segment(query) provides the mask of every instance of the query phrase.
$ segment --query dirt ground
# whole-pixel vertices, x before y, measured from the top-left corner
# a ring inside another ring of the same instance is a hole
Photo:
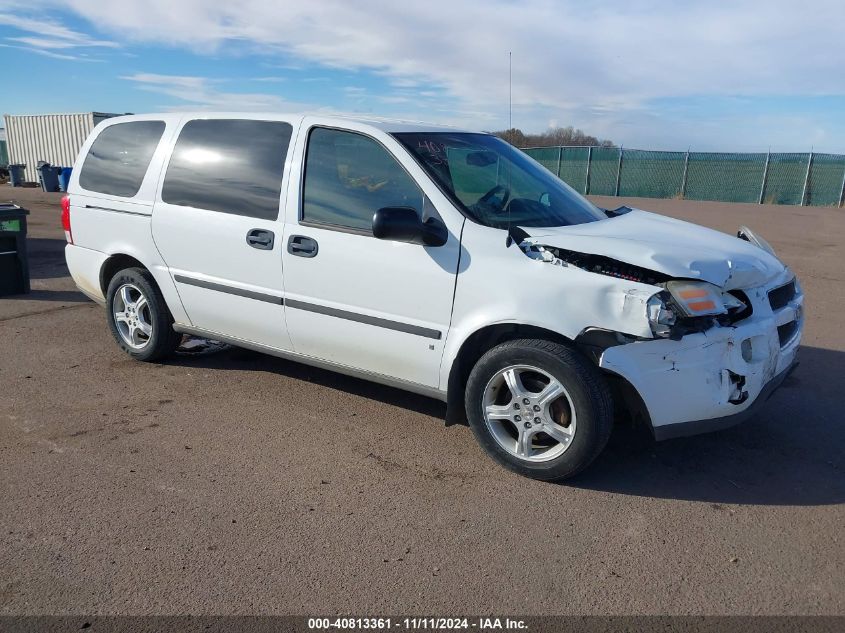
[[[132,361],[119,350],[107,329],[103,310],[76,292],[64,266],[58,195],[1,186],[0,200],[16,199],[30,210],[31,295],[0,298],[0,614],[538,614],[845,614],[845,426],[845,339],[843,335],[845,210],[659,200],[598,199],[612,208],[624,202],[734,233],[740,223],[759,229],[800,277],[806,293],[806,330],[797,371],[754,420],[721,433],[654,444],[627,429],[616,429],[608,449],[586,473],[564,486],[536,482],[505,472],[484,455],[465,426],[444,426],[442,404],[421,397],[240,349],[152,365]]]

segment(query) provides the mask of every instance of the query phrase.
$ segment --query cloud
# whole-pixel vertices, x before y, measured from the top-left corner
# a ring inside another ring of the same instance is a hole
[[[508,53],[512,51],[514,123],[526,128],[541,128],[553,117],[610,137],[625,133],[637,138],[639,124],[654,124],[655,103],[669,98],[845,95],[845,83],[836,80],[845,64],[845,48],[840,44],[845,5],[841,0],[816,0],[811,7],[793,0],[677,1],[632,0],[622,3],[605,0],[429,0],[423,3],[390,0],[295,2],[199,0],[111,0],[106,12],[100,0],[43,0],[87,20],[101,32],[128,43],[159,44],[217,56],[250,54],[268,62],[280,60],[298,68],[324,67],[370,71],[384,78],[387,89],[437,89],[439,107],[420,108],[421,113],[479,114],[502,127],[508,120]],[[39,36],[69,40],[42,30]],[[55,31],[64,27],[51,22],[46,28]]]
[[[838,44],[845,6],[839,1],[819,0],[812,11],[793,1],[742,0],[716,7],[708,0],[656,4],[650,0],[631,0],[625,3],[536,0],[480,0],[397,3],[393,0],[371,0],[366,6],[341,0],[306,3],[269,3],[263,0],[243,0],[237,3],[209,0],[146,0],[113,0],[104,13],[101,0],[69,0],[63,4],[108,31],[139,41],[153,41],[203,50],[240,46],[269,53],[283,51],[305,60],[338,67],[379,69],[401,84],[423,80],[444,85],[456,96],[477,102],[507,96],[508,50],[513,52],[514,95],[517,103],[582,106],[611,97],[622,103],[679,94],[741,94],[845,91],[832,80],[845,61],[845,49]]]
[[[90,62],[98,62],[103,60],[88,57],[85,53],[72,54],[76,49],[97,48],[117,48],[119,44],[105,40],[96,39],[78,31],[69,28],[53,20],[41,18],[36,19],[10,13],[14,10],[27,10],[14,3],[1,3],[0,8],[8,13],[0,14],[0,24],[28,33],[24,36],[5,37],[5,40],[14,44],[2,44],[3,47],[20,49],[54,59]]]
[[[84,47],[76,42],[67,40],[42,37],[7,37],[6,40],[23,44],[33,48],[46,49],[67,49]],[[112,46],[112,42],[93,42],[84,46]]]
[[[102,62],[103,60],[88,57],[80,55],[73,55],[62,53],[57,53],[49,50],[4,44],[0,44],[0,47],[5,48],[10,48],[28,51],[37,54],[54,59],[79,61],[84,62]]]
[[[164,107],[170,110],[182,110],[187,109],[200,110],[247,111],[297,111],[309,109],[308,105],[289,101],[273,94],[232,92],[221,89],[226,80],[214,80],[202,77],[169,75],[150,73],[136,73],[119,78],[132,82],[140,89],[165,95],[177,101],[177,105]]]
[[[0,14],[0,25],[10,26],[18,30],[35,34],[39,37],[11,37],[6,39],[17,41],[41,48],[103,47],[112,48],[118,48],[118,44],[112,41],[95,39],[85,34],[67,27],[50,19],[25,17],[7,14]]]

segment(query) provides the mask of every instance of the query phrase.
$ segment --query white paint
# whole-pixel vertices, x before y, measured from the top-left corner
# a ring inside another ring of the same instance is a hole
[[[629,213],[604,221],[571,226],[528,230],[533,239],[539,243],[579,252],[601,255],[676,277],[698,279],[729,289],[761,285],[784,271],[784,264],[753,244],[721,232],[657,214],[635,209]]]
[[[678,342],[665,339],[634,343],[608,348],[601,357],[600,366],[624,377],[636,388],[646,405],[654,427],[676,423],[717,418],[741,412],[752,405],[763,388],[772,378],[789,367],[794,360],[801,338],[801,331],[781,349],[777,331],[778,326],[799,319],[804,297],[800,294],[788,305],[774,313],[768,302],[767,291],[791,279],[791,273],[787,270],[769,284],[747,293],[752,303],[754,314],[734,327],[716,327],[702,333],[688,335]],[[750,395],[745,402],[739,405],[728,402],[731,393],[725,380],[728,370],[746,378],[744,389]],[[742,359],[741,342],[752,338],[753,352],[751,362]]]
[[[219,113],[149,115],[108,120],[99,129],[127,120],[158,119],[167,125],[138,195],[125,199],[82,191],[76,169],[70,184],[72,230],[75,244],[67,246],[67,263],[79,288],[102,301],[98,274],[109,256],[119,254],[134,256],[153,273],[180,330],[197,331],[316,365],[343,367],[351,373],[394,378],[411,390],[445,394],[451,369],[464,341],[484,327],[500,324],[531,325],[574,339],[587,328],[602,328],[643,340],[610,348],[601,356],[600,367],[625,377],[640,393],[656,425],[726,416],[750,405],[768,380],[792,362],[801,332],[783,349],[778,344],[777,327],[797,317],[803,298],[799,295],[790,305],[774,314],[768,306],[767,291],[792,277],[780,260],[749,243],[723,233],[638,210],[614,218],[572,227],[529,229],[534,243],[601,255],[676,277],[698,279],[726,288],[743,288],[751,298],[755,314],[735,328],[718,327],[674,341],[653,338],[646,311],[647,301],[662,288],[590,272],[543,257],[528,256],[517,246],[506,247],[506,232],[467,221],[389,132],[441,130],[412,123],[359,118],[296,115]],[[448,244],[435,248],[379,240],[370,236],[311,226],[300,222],[300,190],[307,132],[315,124],[365,133],[383,144],[419,185],[448,228]],[[267,221],[162,203],[160,182],[180,127],[195,117],[246,118],[287,121],[293,126],[291,147],[282,178],[279,219]],[[174,282],[174,275],[184,275],[205,281],[442,332],[437,339]],[[288,237],[295,234],[318,240],[318,257],[295,257],[285,251]],[[244,240],[248,229],[271,229],[277,237],[272,252],[253,249]],[[727,370],[746,376],[749,399],[741,405],[732,405]],[[751,362],[741,359],[741,342],[748,337],[755,342]],[[97,132],[84,145],[77,166],[81,163]]]

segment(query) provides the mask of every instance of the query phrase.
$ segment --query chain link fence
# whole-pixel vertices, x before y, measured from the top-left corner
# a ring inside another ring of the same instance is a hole
[[[655,151],[605,147],[562,147],[524,148],[524,152],[542,164],[579,192],[594,195],[663,198],[794,205],[841,207],[845,201],[845,155],[810,153],[732,153]]]

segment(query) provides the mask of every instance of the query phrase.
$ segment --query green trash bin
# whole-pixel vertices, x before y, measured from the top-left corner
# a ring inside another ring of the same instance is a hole
[[[0,203],[0,296],[19,294],[25,294],[30,292],[30,280],[26,239],[27,229],[26,217],[30,212],[12,203]]]

